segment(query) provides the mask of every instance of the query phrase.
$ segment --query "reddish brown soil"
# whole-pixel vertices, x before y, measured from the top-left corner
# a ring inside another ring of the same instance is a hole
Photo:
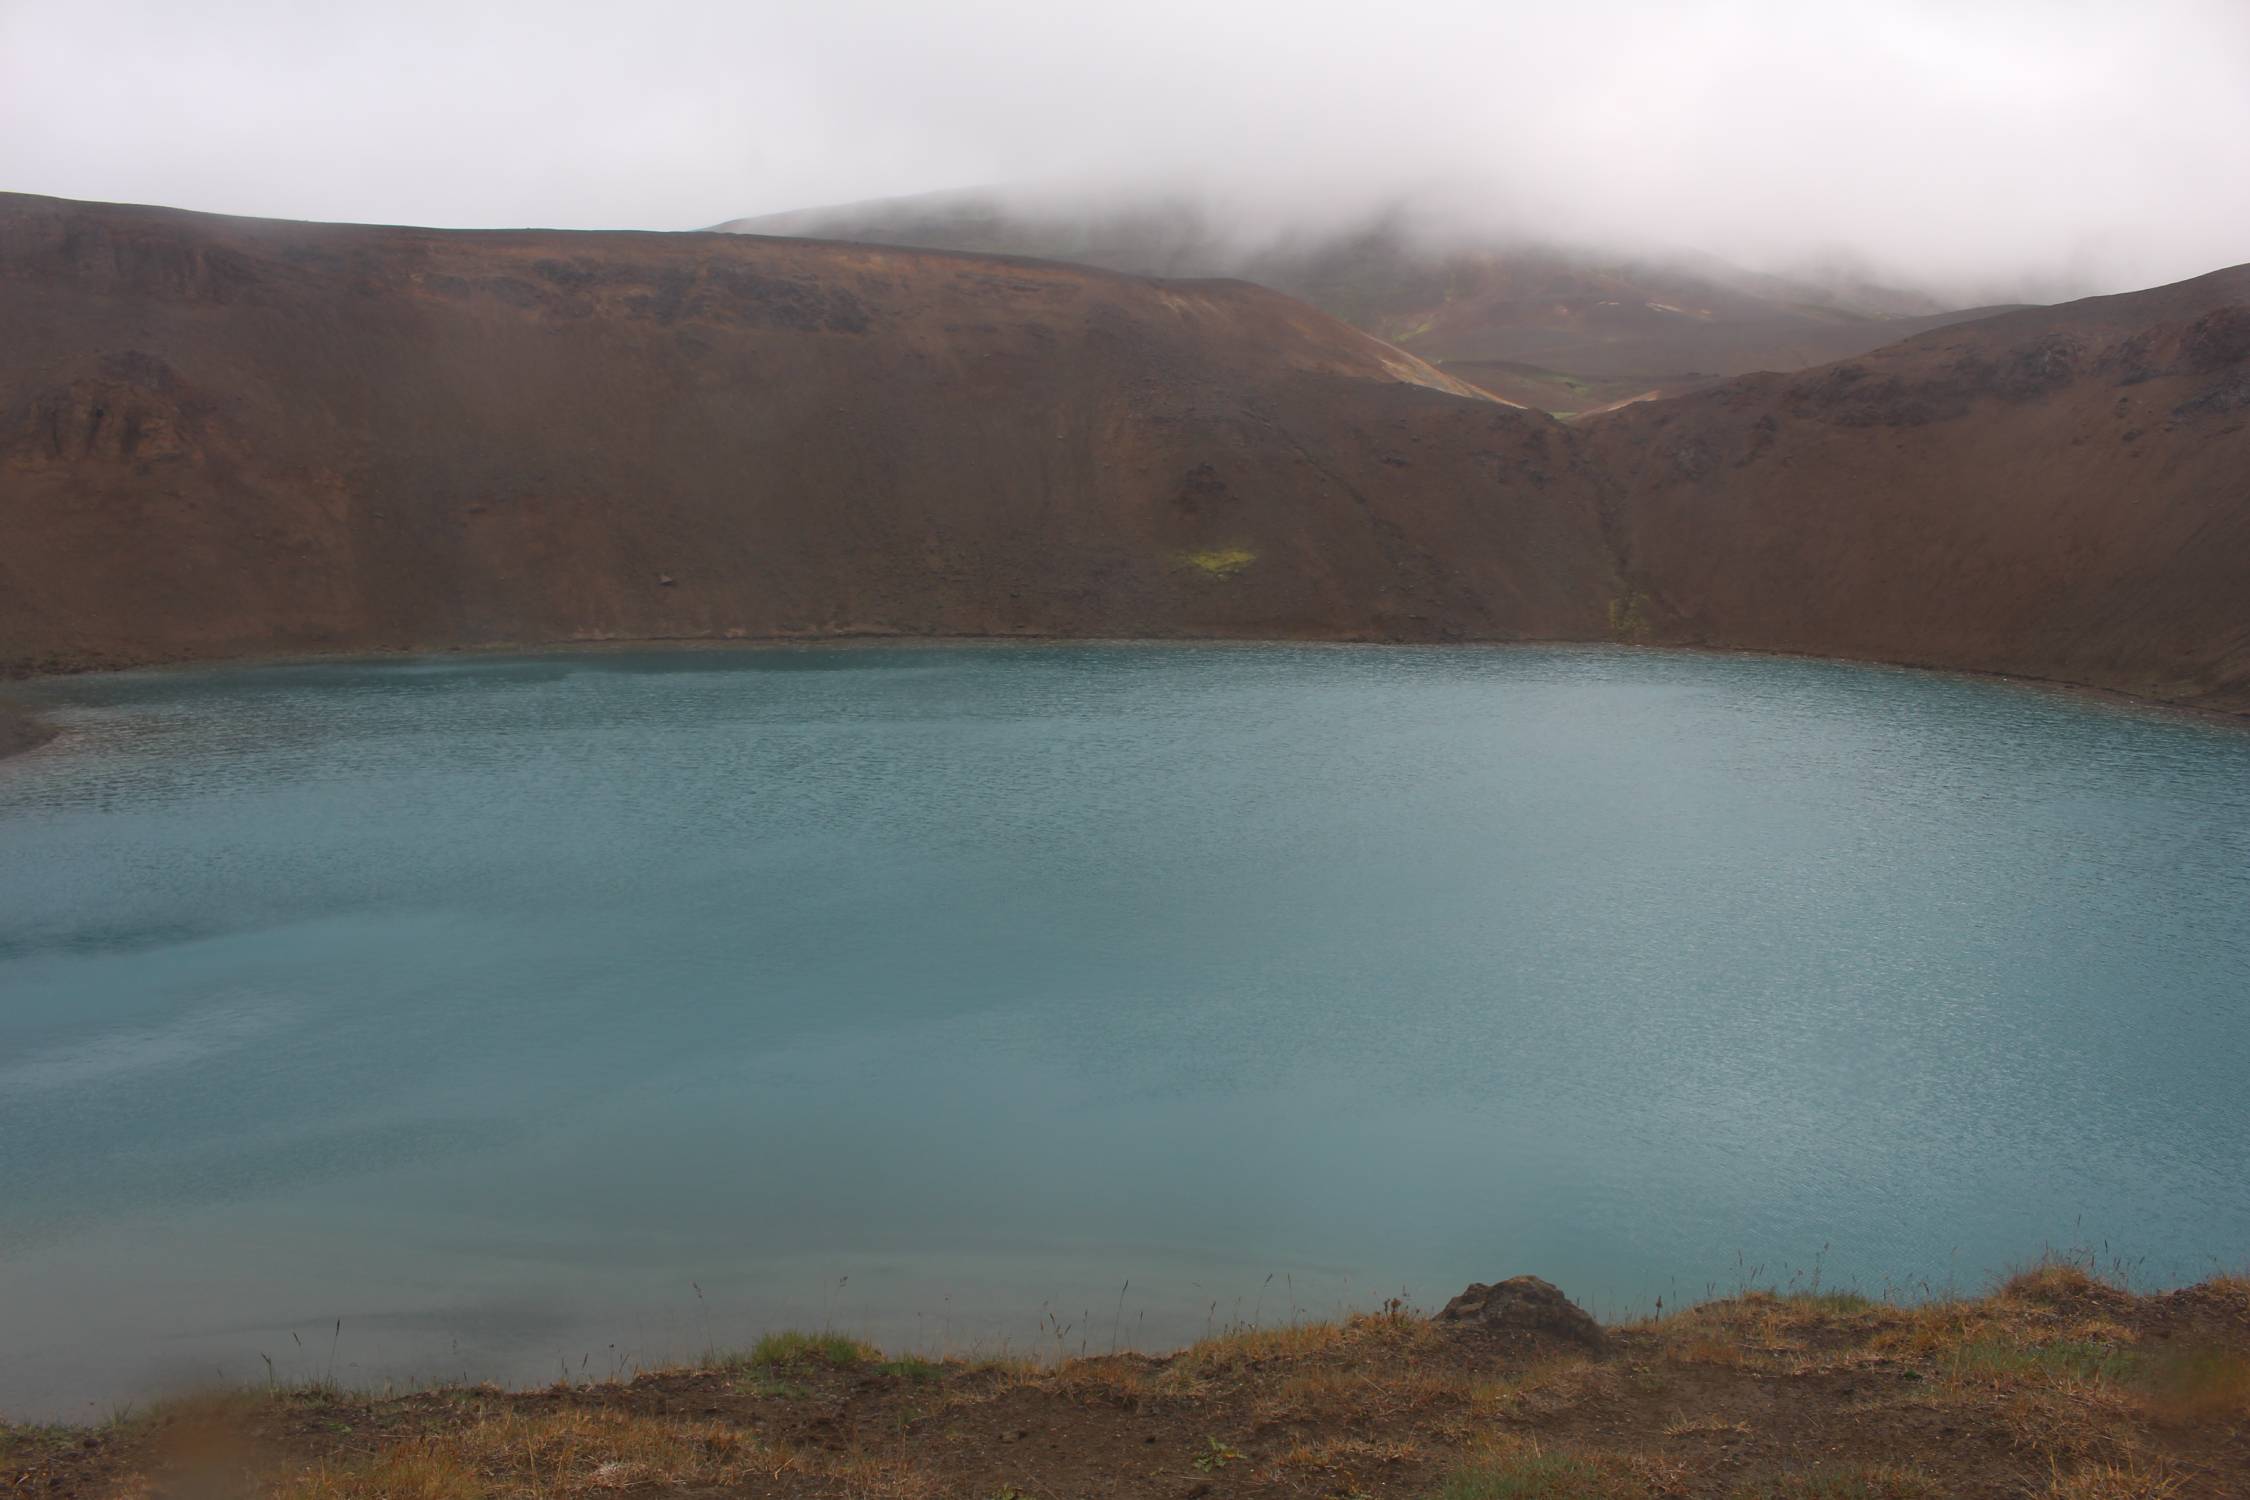
[[[1572,482],[1565,435],[1286,297],[1239,283],[1162,283],[1069,267],[721,235],[471,233],[285,224],[7,196],[0,219],[0,668],[20,673],[195,656],[582,639],[877,634],[1490,638],[1594,636],[1617,588],[1591,490]],[[1241,551],[1253,558],[1213,567],[1193,559]]]
[[[1618,378],[1585,378],[1507,361],[1447,360],[1440,367],[1446,372],[1507,403],[1549,413],[1567,419],[1599,415],[1639,401],[1668,398],[1720,384],[1722,377],[1697,375],[1641,376]]]
[[[1753,376],[1681,398],[1626,407],[1581,429],[1583,461],[1604,475],[1622,565],[1643,593],[1650,637],[1727,647],[1867,658],[2057,679],[2236,712],[2250,709],[2250,266],[2147,292],[2013,313],[1923,336],[1854,361],[1792,376]]]
[[[733,220],[728,231],[1055,259],[1137,274],[1239,277],[1281,290],[1434,361],[1520,362],[1577,377],[1662,386],[1676,372],[1702,372],[1706,380],[1763,370],[1789,371],[1859,354],[1934,327],[1999,310],[1949,310],[1923,296],[1865,283],[1814,284],[1744,271],[1708,257],[1646,258],[1579,247],[1499,240],[1436,241],[1393,216],[1377,216],[1359,225],[1247,244],[1230,236],[1190,200],[1160,196],[1041,202],[970,190],[872,201]]]
[[[2250,268],[2140,294],[2000,315],[1797,376],[1751,376],[1567,425],[1490,401],[1432,367],[1280,295],[1237,282],[1167,283],[1062,265],[730,235],[474,233],[276,223],[0,196],[0,672],[27,673],[196,657],[583,640],[918,635],[1632,640],[1850,656],[2053,678],[2222,710],[2250,707]]]

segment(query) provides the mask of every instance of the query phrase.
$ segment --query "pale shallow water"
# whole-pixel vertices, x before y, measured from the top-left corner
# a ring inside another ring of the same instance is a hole
[[[1468,1280],[1535,1271],[1612,1315],[1765,1278],[1916,1292],[1974,1285],[2045,1248],[2088,1247],[2154,1286],[2250,1260],[2250,737],[2232,728],[1996,683],[1835,664],[1600,649],[1080,648],[681,651],[138,673],[37,685],[68,737],[0,770],[0,1412],[84,1416],[177,1382],[327,1376],[347,1381],[600,1374],[811,1323],[929,1350],[1167,1344],[1228,1320],[1329,1314],[1398,1294],[1431,1307]]]

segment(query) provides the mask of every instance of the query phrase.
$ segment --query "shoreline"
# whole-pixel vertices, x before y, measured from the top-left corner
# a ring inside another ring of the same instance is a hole
[[[1718,645],[1558,637],[1407,639],[1349,636],[1081,636],[1038,634],[946,635],[870,630],[782,636],[655,636],[536,639],[441,645],[368,646],[327,650],[283,650],[145,659],[116,665],[91,665],[0,677],[0,682],[27,686],[90,677],[234,667],[281,667],[491,657],[700,650],[943,649],[1031,647],[1178,648],[1315,648],[1476,651],[1570,647],[1670,655],[1788,661],[1894,670],[2001,684],[2071,696],[2241,730],[2250,730],[2250,703],[2234,709],[2150,696],[2098,684],[1943,663]],[[34,710],[0,697],[0,761],[49,742],[59,733]]]
[[[2020,1270],[1982,1295],[1903,1304],[1844,1291],[1748,1288],[1631,1322],[1597,1325],[1557,1287],[1528,1275],[1472,1286],[1432,1316],[1394,1303],[1329,1322],[1239,1324],[1167,1353],[1058,1351],[1050,1358],[894,1355],[835,1330],[778,1332],[680,1364],[589,1376],[566,1368],[541,1389],[457,1383],[372,1394],[319,1378],[187,1395],[87,1425],[0,1425],[0,1482],[39,1494],[257,1493],[273,1500],[385,1500],[478,1496],[498,1500],[619,1492],[665,1496],[767,1495],[818,1500],[1103,1494],[1198,1500],[1210,1494],[1464,1500],[1949,1500],[1970,1497],[2112,1500],[2239,1496],[2250,1481],[2250,1278],[2223,1275],[2168,1292],[2139,1294],[2069,1259]]]

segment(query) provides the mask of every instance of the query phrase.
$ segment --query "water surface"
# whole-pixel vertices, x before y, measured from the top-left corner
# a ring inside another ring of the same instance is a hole
[[[346,1380],[601,1374],[818,1322],[929,1350],[1166,1344],[1228,1320],[1325,1314],[1399,1294],[1431,1306],[1467,1281],[1533,1270],[1609,1314],[1791,1275],[1875,1291],[1967,1288],[2045,1248],[2088,1247],[2157,1285],[2249,1259],[2250,737],[2225,727],[1995,683],[1834,664],[1604,649],[1095,648],[719,650],[132,673],[38,685],[67,738],[0,767],[0,1411],[78,1416],[175,1381],[329,1375]]]

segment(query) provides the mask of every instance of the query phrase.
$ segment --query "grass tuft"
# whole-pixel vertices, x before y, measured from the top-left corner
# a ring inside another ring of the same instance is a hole
[[[821,1363],[837,1369],[849,1369],[880,1360],[881,1352],[868,1343],[839,1334],[784,1331],[764,1335],[752,1349],[745,1363],[768,1367]]]
[[[2114,1383],[2132,1376],[2139,1366],[2134,1355],[2106,1344],[2082,1340],[2061,1340],[2049,1343],[2026,1345],[1999,1340],[1986,1340],[1962,1345],[1952,1355],[1951,1372],[1958,1380],[2004,1385],[2079,1383]]]
[[[876,1363],[874,1372],[910,1382],[927,1383],[940,1380],[944,1374],[943,1365],[914,1356]]]
[[[1999,1295],[2002,1299],[2052,1306],[2065,1306],[2092,1301],[2112,1301],[2124,1296],[2120,1288],[2095,1274],[2086,1266],[2071,1260],[2050,1258],[2008,1277],[2000,1286]]]
[[[1779,1299],[1785,1306],[1803,1311],[1830,1316],[1851,1316],[1876,1311],[1885,1305],[1862,1294],[1852,1291],[1828,1291],[1789,1294]]]
[[[556,1496],[727,1485],[747,1479],[755,1470],[754,1445],[739,1432],[716,1424],[688,1424],[593,1408],[567,1408],[534,1414],[512,1413],[490,1416],[460,1429],[401,1440],[364,1459],[317,1464],[285,1479],[270,1492],[272,1500],[546,1500]]]
[[[2040,1493],[2044,1500],[2165,1500],[2181,1492],[2186,1480],[2168,1469],[2133,1462],[2084,1464],[2070,1469],[2055,1468],[2049,1486]]]

